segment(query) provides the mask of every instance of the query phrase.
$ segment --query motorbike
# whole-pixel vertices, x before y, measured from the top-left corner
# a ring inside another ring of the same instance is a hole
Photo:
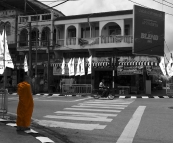
[[[92,96],[96,99],[105,98],[109,98],[107,99],[113,100],[115,97],[112,93],[111,89],[107,86],[108,87],[105,87],[102,89],[95,90],[94,96]]]

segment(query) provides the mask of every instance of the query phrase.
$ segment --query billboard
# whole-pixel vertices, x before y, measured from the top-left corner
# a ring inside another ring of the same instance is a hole
[[[157,10],[146,8],[134,5],[133,13],[134,17],[134,36],[133,41],[134,45],[133,46],[133,53],[136,54],[149,55],[164,56],[164,48],[165,30],[165,13]]]

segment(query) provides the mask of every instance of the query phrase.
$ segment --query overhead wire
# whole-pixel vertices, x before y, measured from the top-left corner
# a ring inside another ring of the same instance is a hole
[[[127,0],[138,5],[142,6],[146,8],[153,9],[153,8],[148,7],[139,3],[135,2],[132,0]],[[173,14],[167,13],[165,11],[165,14],[173,16]]]
[[[169,2],[165,0],[162,0],[165,2],[169,4],[173,5],[173,3]]]
[[[127,0],[130,1],[131,1],[131,2],[139,5],[147,8],[152,9],[152,8],[146,6],[139,3],[135,2],[131,0]],[[171,52],[166,42],[166,39],[165,42],[167,48],[170,53],[171,53]],[[165,11],[165,15],[166,14],[173,16],[173,14],[167,13]],[[159,3],[163,5],[166,5],[155,0],[152,0]],[[173,3],[169,3],[172,4],[173,6]],[[164,54],[166,55],[165,52]],[[168,61],[167,57],[166,58]],[[168,6],[167,4],[166,6]],[[173,8],[172,6],[171,8]],[[168,1],[166,1],[166,2],[167,2]],[[164,0],[164,1],[165,1],[165,0]]]

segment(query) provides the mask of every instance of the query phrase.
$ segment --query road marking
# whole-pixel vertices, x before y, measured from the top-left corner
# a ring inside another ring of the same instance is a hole
[[[78,115],[74,116],[76,115],[72,116],[61,116],[51,115],[47,115],[43,117],[47,118],[62,119],[71,120],[75,120],[90,121],[96,121],[107,122],[111,122],[112,120],[113,119],[109,119],[105,117],[93,116],[88,116],[90,117],[85,116],[77,117],[81,115]]]
[[[91,99],[93,97],[89,97],[87,98],[75,100],[76,102],[79,101],[86,100],[87,99]]]
[[[136,99],[138,97],[134,96],[131,96],[132,99]]]
[[[75,105],[71,107],[77,107],[81,108],[81,107],[94,108],[104,108],[117,109],[124,109],[124,107],[114,107],[100,106],[85,106],[81,105],[79,106]]]
[[[154,96],[154,98],[158,99],[159,97],[158,96]]]
[[[121,107],[127,107],[129,105],[118,105],[106,104],[102,105],[104,104],[91,104],[79,103],[79,105],[90,106],[100,106],[113,107],[118,107],[116,106]]]
[[[119,98],[125,98],[125,96],[119,96]]]
[[[141,120],[141,118],[143,114],[146,107],[147,106],[139,106],[136,110],[132,117],[124,129],[124,130],[119,138],[116,143],[132,143],[133,141],[133,139],[135,135],[138,128],[139,124]]]
[[[123,102],[85,102],[83,103],[93,104],[91,103],[98,104],[102,103],[107,104],[131,104],[133,102],[125,102],[127,103]]]
[[[146,96],[142,96],[143,99],[148,99],[148,97]]]
[[[63,110],[73,110],[86,111],[91,111],[104,112],[121,112],[121,110],[112,110],[108,109],[110,110],[98,109],[93,109],[79,108],[66,108]]]
[[[53,127],[68,128],[72,129],[87,130],[102,129],[103,129],[107,126],[105,125],[93,124],[89,124],[73,123],[64,122],[54,121],[43,120],[39,120],[36,122],[40,125],[48,127]]]
[[[44,98],[40,99],[40,98],[36,101],[46,101],[44,102],[48,101],[53,102],[51,101],[58,102],[58,101],[61,102],[77,102],[82,100],[86,100],[92,98],[92,97],[85,98],[76,100],[69,101],[61,100],[57,100],[55,99],[53,100],[47,97],[49,99],[42,99]],[[60,95],[60,97],[61,97],[61,96]]]
[[[118,115],[116,114],[110,114],[102,113],[104,114],[100,113],[96,113],[84,112],[79,112],[65,111],[58,111],[54,112],[54,113],[62,115],[63,114],[69,114],[82,115],[96,116],[102,116],[100,117],[109,116],[115,117]]]

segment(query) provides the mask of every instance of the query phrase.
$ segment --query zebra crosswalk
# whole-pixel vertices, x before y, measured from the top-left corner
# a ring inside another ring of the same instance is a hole
[[[56,127],[73,129],[84,130],[104,129],[109,123],[113,121],[113,120],[118,114],[119,113],[135,100],[136,99],[118,99],[116,100],[89,100],[82,103],[78,103],[77,105],[70,106],[72,107],[65,108],[61,111],[57,111],[50,115],[48,115],[44,116],[44,120],[38,120],[37,123],[43,126],[50,127]]]

